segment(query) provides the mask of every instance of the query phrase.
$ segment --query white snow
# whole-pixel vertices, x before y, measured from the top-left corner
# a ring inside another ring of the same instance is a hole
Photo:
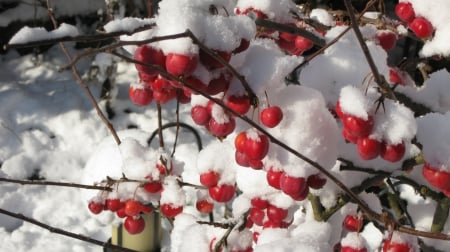
[[[27,26],[24,27],[20,30],[10,39],[9,44],[24,44],[30,42],[60,38],[77,36],[79,34],[78,30],[75,26],[63,23],[56,29],[51,31],[47,31],[44,27],[39,27],[31,28]]]

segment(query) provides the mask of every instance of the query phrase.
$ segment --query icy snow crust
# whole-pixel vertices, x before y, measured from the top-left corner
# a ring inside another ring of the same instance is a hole
[[[30,42],[44,40],[49,39],[53,39],[67,37],[72,37],[78,35],[78,29],[74,26],[64,23],[63,23],[56,29],[51,31],[47,31],[46,29],[41,27],[31,28],[26,26],[20,30],[10,39],[9,44],[24,44]]]

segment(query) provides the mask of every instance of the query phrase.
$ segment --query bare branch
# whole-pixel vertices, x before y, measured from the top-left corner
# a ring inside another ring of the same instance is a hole
[[[113,245],[107,242],[103,242],[89,237],[78,234],[73,233],[68,231],[57,228],[51,226],[19,213],[14,213],[0,208],[0,214],[2,214],[18,219],[25,221],[38,226],[47,230],[51,232],[86,242],[97,245],[107,248],[113,249],[114,251],[131,252],[138,252],[132,249],[124,248],[119,246]]]
[[[45,181],[43,180],[21,180],[15,179],[1,178],[0,176],[0,182],[5,182],[18,184],[23,185],[38,185],[43,186],[45,185],[52,186],[71,187],[85,189],[93,190],[112,191],[112,188],[105,186],[94,186],[82,184],[73,183],[65,182]]]

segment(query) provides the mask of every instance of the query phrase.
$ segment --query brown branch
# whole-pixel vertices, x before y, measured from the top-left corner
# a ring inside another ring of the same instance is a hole
[[[115,251],[130,252],[137,252],[134,250],[114,245],[107,242],[103,242],[89,237],[78,234],[73,233],[68,231],[57,228],[51,226],[19,213],[14,213],[0,208],[0,214],[2,214],[18,219],[25,221],[38,226],[47,230],[53,233],[62,235],[79,240],[111,249]]]
[[[393,100],[397,100],[397,98],[384,78],[379,72],[375,64],[373,59],[360,31],[357,19],[356,20],[355,14],[353,10],[353,6],[351,5],[350,0],[344,0],[345,5],[347,9],[351,22],[352,27],[367,61],[371,70],[376,83],[380,87],[382,94],[388,98]]]
[[[112,188],[105,186],[94,186],[82,184],[63,182],[48,181],[38,180],[20,180],[16,179],[0,178],[0,182],[5,182],[18,184],[23,185],[41,185],[56,186],[69,187],[85,189],[93,190],[112,191]]]
[[[97,114],[109,130],[118,146],[121,142],[116,131],[110,121],[106,117],[100,108],[88,86],[85,82],[81,77],[75,65],[71,65],[71,70],[76,79],[87,95],[91,103],[96,110]],[[57,30],[58,24],[53,14],[52,8],[50,6],[49,0],[47,0],[47,4],[48,14],[52,22],[55,29]],[[72,62],[72,57],[63,43],[59,43],[62,50],[69,62]]]
[[[163,127],[162,129],[162,111],[161,104],[159,103],[157,103],[157,118],[158,128],[159,146],[160,148],[164,148]]]

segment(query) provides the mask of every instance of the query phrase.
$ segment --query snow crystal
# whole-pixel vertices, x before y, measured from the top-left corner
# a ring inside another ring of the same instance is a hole
[[[163,190],[161,194],[160,204],[171,204],[175,206],[183,206],[185,203],[186,198],[185,193],[182,189],[178,182],[177,178],[173,176],[167,176],[164,180],[163,186]]]
[[[58,28],[49,32],[45,28],[41,27],[31,28],[27,26],[24,27],[20,30],[10,39],[9,44],[23,44],[36,41],[53,39],[67,37],[71,37],[79,35],[78,29],[74,26],[64,23],[62,23]]]

